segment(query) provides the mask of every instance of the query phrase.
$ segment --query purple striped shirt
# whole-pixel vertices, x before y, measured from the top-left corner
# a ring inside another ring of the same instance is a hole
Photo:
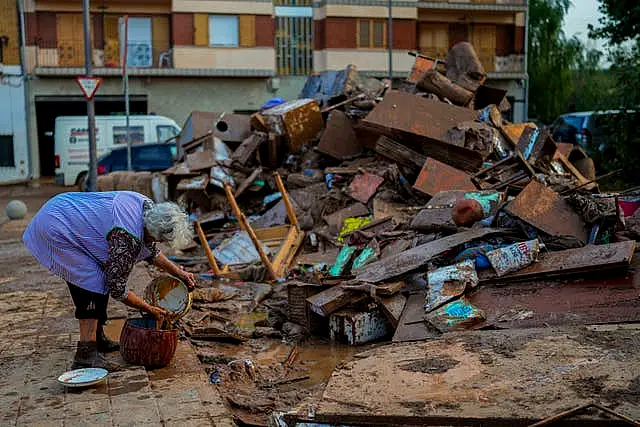
[[[138,193],[127,191],[115,192],[79,192],[63,193],[52,198],[41,208],[28,225],[23,236],[23,241],[34,257],[52,272],[66,281],[87,290],[106,295],[109,290],[106,284],[103,268],[108,256],[107,234],[114,228],[121,228],[142,242],[144,237],[143,214],[143,203],[149,199]],[[136,258],[137,262],[152,255],[145,245],[141,245],[142,249]]]

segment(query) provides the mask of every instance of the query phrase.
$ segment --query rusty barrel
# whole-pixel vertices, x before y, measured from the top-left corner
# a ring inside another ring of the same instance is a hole
[[[147,367],[162,367],[169,364],[175,353],[178,342],[178,333],[177,329],[166,330],[156,329],[155,320],[142,318],[135,318],[127,320],[122,331],[120,341],[120,352],[124,360],[133,364],[143,365]]]

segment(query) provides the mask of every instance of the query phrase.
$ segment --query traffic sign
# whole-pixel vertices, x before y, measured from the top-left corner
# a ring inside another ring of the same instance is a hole
[[[103,77],[97,77],[77,76],[76,80],[82,91],[84,95],[87,100],[91,100],[95,95],[103,80]]]

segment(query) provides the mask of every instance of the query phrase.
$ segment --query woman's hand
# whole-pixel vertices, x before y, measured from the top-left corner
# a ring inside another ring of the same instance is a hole
[[[190,291],[191,291],[195,288],[197,284],[195,276],[193,273],[183,270],[181,270],[181,274],[179,278],[183,280],[187,286]]]
[[[169,312],[166,310],[162,308],[154,306],[149,305],[149,307],[145,310],[148,312],[157,320],[162,322],[165,318],[169,316]]]

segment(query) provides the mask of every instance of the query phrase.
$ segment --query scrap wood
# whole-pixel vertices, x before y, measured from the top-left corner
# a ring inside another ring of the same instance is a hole
[[[357,277],[358,281],[375,283],[390,279],[423,267],[434,257],[455,247],[474,240],[502,234],[509,233],[509,230],[505,230],[488,228],[480,228],[451,235],[416,247],[368,265],[364,267]]]
[[[603,245],[588,245],[584,247],[554,252],[541,253],[539,261],[519,271],[498,277],[484,273],[481,277],[480,283],[507,283],[516,281],[540,279],[554,277],[558,277],[623,268],[627,268],[631,263],[636,247],[636,241],[626,241]]]
[[[315,313],[320,315],[326,317],[337,310],[346,306],[354,299],[354,293],[339,286],[334,286],[308,298],[307,301],[310,305],[311,310]]]
[[[216,261],[207,239],[198,220],[195,220],[195,228],[200,240],[201,244],[204,249],[207,258],[212,271],[214,275],[219,276],[224,272],[219,269]],[[225,271],[226,274],[229,271]]]
[[[398,327],[400,319],[407,301],[407,298],[403,295],[397,294],[391,297],[379,298],[377,301],[382,312],[390,323],[394,329]]]
[[[375,147],[375,151],[379,154],[390,159],[399,164],[415,171],[420,170],[428,158],[424,155],[405,146],[388,137],[383,135],[377,141]]]
[[[290,351],[284,364],[284,367],[288,369],[292,367],[299,353],[299,348],[297,344],[296,344]]]
[[[267,138],[267,134],[254,132],[254,133],[244,140],[240,146],[231,154],[230,158],[235,162],[237,162],[243,166],[247,164],[258,148]]]
[[[438,331],[428,325],[424,320],[424,303],[426,294],[424,290],[420,292],[410,295],[406,303],[402,314],[399,320],[397,328],[392,340],[394,343],[401,342],[411,342],[420,341],[437,338],[441,335]]]
[[[574,416],[591,408],[595,408],[627,423],[634,426],[640,426],[640,422],[634,420],[626,416],[601,405],[594,403],[588,403],[566,411],[556,414],[530,425],[529,427],[541,427],[549,425],[557,421]]]
[[[194,327],[184,324],[183,327],[188,337],[194,340],[204,340],[219,341],[235,343],[241,343],[246,341],[245,338],[232,334],[220,328],[214,326]]]
[[[359,94],[346,100],[330,106],[325,108],[321,110],[321,113],[326,113],[336,109],[354,102],[355,101],[366,98],[366,96],[363,92]]]
[[[257,167],[251,174],[248,178],[244,180],[238,187],[235,192],[234,197],[237,198],[244,193],[245,190],[249,188],[262,172],[262,168],[261,167]]]

